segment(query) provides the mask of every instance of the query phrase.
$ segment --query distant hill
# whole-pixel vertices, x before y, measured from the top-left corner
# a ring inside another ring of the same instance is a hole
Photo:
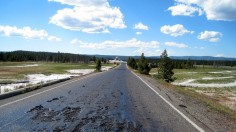
[[[236,61],[236,58],[231,58],[223,57],[219,57],[205,56],[170,56],[170,58],[178,60],[188,60],[186,59],[195,60],[212,60],[210,61],[215,60],[223,60],[232,61]]]
[[[215,61],[213,60],[217,61],[215,60],[228,61],[236,61],[236,58],[219,57],[205,56],[170,56],[171,59],[180,60],[189,60],[187,59],[194,60],[204,60]],[[116,55],[118,56],[114,55],[93,55],[91,56],[95,56],[99,58],[103,58],[112,60],[113,59],[116,57],[118,57],[122,60],[126,60],[130,57],[132,57],[136,59],[139,59],[140,56],[122,56]],[[161,57],[159,56],[149,56],[145,58],[154,59],[158,59]]]
[[[5,52],[1,52],[0,50],[0,61],[3,61],[4,59],[4,58],[9,61],[33,61],[45,60],[54,61],[58,61],[58,56],[59,52],[55,53],[51,52],[43,52],[25,51],[19,51]],[[130,56],[112,55],[89,55],[83,54],[85,55],[80,54],[62,53],[60,53],[61,58],[59,59],[63,59],[62,62],[81,61],[89,61],[94,56],[98,58],[102,58],[112,60],[116,58],[117,57],[119,57],[119,59],[124,61],[128,60],[129,57],[132,57],[139,60],[140,56]],[[191,60],[199,60],[214,61],[218,60],[225,61],[236,61],[236,58],[219,57],[205,56],[170,56],[171,59],[180,60],[186,60],[190,59]],[[156,60],[155,59],[160,59],[160,56],[149,56],[145,58]]]

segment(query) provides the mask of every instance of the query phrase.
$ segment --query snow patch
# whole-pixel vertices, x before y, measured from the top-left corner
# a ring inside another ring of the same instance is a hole
[[[194,74],[203,73],[201,72],[181,72],[177,73],[174,74]]]
[[[36,67],[40,65],[38,64],[31,64],[29,65],[25,65],[13,66],[4,66],[7,67],[16,67],[20,68],[27,67]]]
[[[74,76],[76,75],[64,74],[53,74],[49,75],[39,74],[30,74],[32,75],[27,75],[27,77],[29,81],[30,84],[36,84],[49,82],[51,81],[63,79],[70,78],[73,76]],[[79,76],[78,74],[77,76]]]
[[[89,74],[95,71],[93,70],[95,69],[74,69],[72,70],[68,70],[66,71],[72,74],[79,74],[84,75]]]
[[[209,73],[218,74],[231,73],[233,72],[231,71],[220,71],[218,72],[207,72]]]
[[[231,83],[227,83],[219,84],[215,83],[207,84],[194,83],[194,81],[198,80],[196,79],[190,79],[183,82],[177,83],[176,82],[172,83],[174,85],[183,86],[187,87],[185,86],[194,87],[201,87],[212,88],[216,88],[231,87],[235,87],[236,85],[236,81],[235,81]]]
[[[14,90],[22,87],[26,87],[28,83],[19,83],[15,84],[9,84],[1,86],[0,90],[1,94],[3,93],[7,93],[6,92]]]
[[[66,71],[70,74],[53,74],[49,75],[39,74],[32,74],[26,75],[27,81],[27,83],[16,83],[0,85],[0,94],[6,93],[6,92],[21,88],[31,85],[39,84],[43,84],[49,82],[73,77],[78,76],[89,74],[95,71],[93,70],[95,69],[71,69],[73,70],[68,70]],[[106,71],[112,68],[111,66],[102,66],[102,71]],[[28,67],[31,66],[36,66],[36,64],[34,65],[27,65]]]
[[[205,77],[201,79],[203,80],[218,80],[222,79],[235,78],[232,76],[228,76],[230,77]]]
[[[101,69],[103,71],[109,71],[107,70],[114,68],[111,66],[102,66]]]

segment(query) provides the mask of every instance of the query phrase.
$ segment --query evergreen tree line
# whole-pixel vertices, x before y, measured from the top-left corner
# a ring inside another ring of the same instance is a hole
[[[142,54],[139,60],[138,61],[137,63],[136,60],[134,58],[130,57],[129,57],[127,61],[127,65],[133,69],[137,70],[140,72],[138,73],[145,74],[149,74],[149,72],[151,69],[151,68],[148,62],[143,53]]]
[[[88,63],[92,58],[92,57],[84,55],[73,54],[67,53],[63,53],[57,52],[59,53],[44,52],[40,52],[22,51],[14,51],[12,52],[0,52],[0,61],[14,61],[18,62],[27,61],[40,61],[53,62],[70,63],[75,63],[79,62]]]
[[[137,63],[135,59],[131,57],[129,57],[127,61],[127,65],[133,69],[137,70],[138,68]]]
[[[94,56],[89,60],[92,61],[97,62],[98,59],[102,62],[100,63],[105,63],[103,64],[109,63],[109,60],[102,57],[103,58],[96,58],[98,57]]]
[[[236,66],[236,61],[222,60],[193,60],[187,59],[189,60],[179,60],[171,59],[173,66],[176,69],[190,69],[197,68],[194,66],[199,65],[200,65],[204,67],[205,66],[213,66],[217,68],[218,67],[226,66],[230,66],[231,67]],[[153,68],[157,68],[158,66],[158,62],[160,62],[160,59],[149,59],[148,57],[148,62],[150,62],[150,66]]]
[[[149,60],[146,59],[143,53],[138,61],[133,58],[129,57],[127,61],[127,65],[132,68],[139,71],[139,73],[144,74],[149,74],[149,72],[151,69],[151,67],[158,67],[158,78],[163,80],[167,82],[169,82],[173,81],[172,77],[174,74],[173,70],[174,66],[172,60],[169,58],[166,50],[164,50],[160,57],[160,59],[154,63],[152,62],[151,64],[150,62],[148,63]],[[189,59],[185,65],[189,67],[192,67],[192,63]]]

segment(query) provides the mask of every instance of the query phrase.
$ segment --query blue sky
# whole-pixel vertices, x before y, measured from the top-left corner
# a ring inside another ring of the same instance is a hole
[[[169,55],[180,56],[213,56],[236,57],[235,47],[236,21],[236,0],[230,0],[147,0],[69,0],[0,0],[0,51],[28,50],[33,51],[65,52],[69,53],[88,54],[119,55],[129,55],[127,56],[139,55],[143,52],[148,56],[159,56],[164,49],[167,49]]]

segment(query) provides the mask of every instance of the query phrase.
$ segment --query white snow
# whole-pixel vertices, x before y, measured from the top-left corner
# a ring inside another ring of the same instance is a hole
[[[111,66],[102,66],[101,69],[103,71],[109,71],[107,70],[114,68]]]
[[[196,79],[191,79],[187,80],[183,82],[177,83],[178,82],[171,83],[174,85],[184,86],[197,87],[201,87],[212,88],[216,88],[231,87],[235,87],[236,85],[236,81],[235,81],[231,83],[222,83],[220,84],[216,83],[206,84],[194,83],[194,81],[198,80]]]
[[[192,74],[203,73],[201,72],[181,72],[177,73],[174,74]]]
[[[7,67],[16,67],[20,68],[25,67],[36,67],[40,65],[38,64],[31,64],[29,65],[25,65],[13,66],[4,66]]]
[[[69,78],[73,76],[74,76],[76,75],[66,74],[53,74],[49,75],[39,74],[29,74],[31,75],[27,75],[27,79],[28,79],[30,84],[46,83],[47,82],[56,80]]]
[[[5,91],[10,91],[24,87],[26,87],[28,85],[43,84],[48,82],[57,80],[62,79],[70,78],[74,76],[79,76],[81,75],[73,74],[53,74],[49,75],[39,74],[31,74],[26,76],[28,83],[14,83],[5,85],[1,85],[1,94],[7,92]]]
[[[17,89],[21,87],[26,87],[27,85],[27,83],[18,83],[16,84],[9,84],[1,86],[0,90],[1,94],[7,92],[7,91],[11,91]]]
[[[222,79],[235,78],[232,76],[228,76],[230,77],[203,77],[202,80],[218,80]]]
[[[159,73],[157,72],[154,72],[149,74],[153,75],[157,75]]]
[[[232,73],[232,71],[220,71],[218,72],[210,72],[208,73],[219,74],[220,73],[221,74],[228,73]]]
[[[197,72],[186,72],[189,74],[195,74],[199,72]]]
[[[67,70],[67,72],[74,74],[80,74],[84,75],[89,74],[95,71],[93,70],[95,69],[75,69],[71,70]]]
[[[72,78],[70,77],[85,75],[94,72],[94,69],[71,69],[73,70],[68,70],[66,71],[70,73],[68,74],[53,74],[49,75],[39,74],[32,74],[26,75],[27,81],[30,81],[27,83],[19,83],[3,85],[0,85],[0,94],[2,94],[8,91],[11,91],[19,88],[26,87],[28,85],[43,84],[51,81],[55,81],[61,79]],[[112,68],[111,66],[102,66],[102,71],[106,71]]]

